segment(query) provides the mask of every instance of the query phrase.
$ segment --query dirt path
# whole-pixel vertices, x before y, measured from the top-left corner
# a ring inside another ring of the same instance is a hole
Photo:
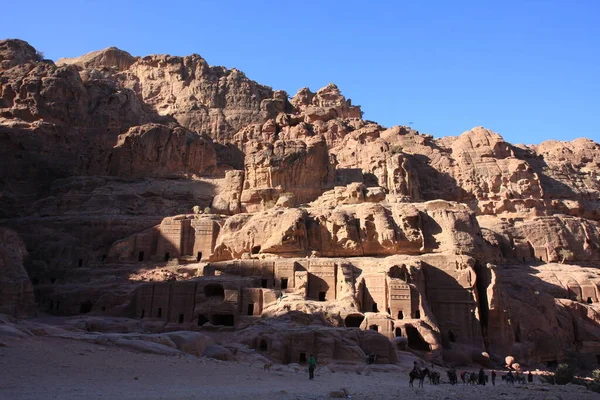
[[[317,372],[315,380],[310,382],[304,372],[295,373],[281,366],[274,366],[272,371],[263,371],[263,366],[203,359],[191,356],[173,357],[136,353],[114,347],[106,347],[73,340],[43,337],[5,340],[7,347],[0,347],[0,400],[78,399],[94,400],[101,399],[152,400],[217,399],[222,400],[245,399],[327,399],[329,392],[346,388],[354,399],[492,399],[596,399],[600,396],[577,386],[554,387],[538,384],[521,387],[505,385],[478,387],[451,386],[446,384],[434,387],[427,385],[420,389],[408,387],[407,376],[388,373],[371,373],[367,376],[353,372],[341,373]]]

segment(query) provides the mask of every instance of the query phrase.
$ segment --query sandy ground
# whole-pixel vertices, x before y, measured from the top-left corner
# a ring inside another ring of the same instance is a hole
[[[135,399],[144,400],[167,399],[171,400],[196,399],[329,399],[329,392],[346,388],[353,399],[536,399],[600,399],[600,395],[591,392],[580,386],[571,385],[560,387],[539,384],[512,387],[501,383],[494,387],[489,385],[484,387],[442,384],[438,386],[431,386],[426,383],[424,388],[409,388],[407,376],[393,373],[373,372],[368,375],[351,372],[317,372],[315,379],[311,382],[305,372],[292,372],[289,368],[275,365],[271,371],[263,371],[263,365],[226,362],[188,356],[166,356],[138,353],[115,347],[107,347],[75,340],[45,337],[32,337],[24,339],[2,340],[6,347],[0,347],[0,400],[75,399]]]

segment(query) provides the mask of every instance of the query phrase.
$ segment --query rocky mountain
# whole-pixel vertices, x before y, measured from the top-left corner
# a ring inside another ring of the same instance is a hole
[[[21,39],[0,42],[0,311],[17,316],[41,313],[137,318],[146,331],[196,330],[226,332],[232,340],[280,362],[305,362],[307,353],[315,353],[322,360],[362,361],[366,354],[377,354],[378,363],[395,363],[400,350],[408,349],[427,359],[459,365],[471,362],[500,364],[507,355],[522,363],[554,363],[571,358],[590,368],[600,363],[600,145],[588,139],[515,146],[487,128],[476,127],[455,137],[435,138],[403,126],[386,127],[362,119],[362,111],[331,84],[315,92],[303,87],[294,96],[256,83],[237,70],[211,66],[199,55],[135,57],[114,47],[53,63]]]

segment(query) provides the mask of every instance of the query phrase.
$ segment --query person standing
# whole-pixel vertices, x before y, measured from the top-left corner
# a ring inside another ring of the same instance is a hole
[[[313,354],[310,354],[310,356],[308,360],[309,378],[310,380],[314,379],[314,372],[317,364],[316,359]]]
[[[479,380],[478,384],[481,385],[485,385],[485,373],[483,369],[484,368],[480,368],[479,375]]]
[[[491,373],[491,377],[492,385],[495,386],[496,374],[495,370],[492,370]]]
[[[528,376],[528,381],[529,383],[533,383],[533,376],[531,372],[532,371],[529,371]]]

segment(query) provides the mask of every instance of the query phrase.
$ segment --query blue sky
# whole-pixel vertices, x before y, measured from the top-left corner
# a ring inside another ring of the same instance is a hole
[[[480,124],[499,133],[509,142],[535,144],[547,139],[569,140],[584,136],[600,142],[600,0],[541,0],[353,1],[302,0],[204,1],[127,1],[99,0],[29,1],[5,0],[1,7],[0,38],[20,38],[26,40],[49,58],[72,57],[110,46],[116,46],[136,55],[163,53],[176,55],[201,54],[210,64],[238,68],[260,83],[293,93],[306,85],[314,91],[332,81],[365,112],[365,117],[386,126],[411,124],[413,128],[437,137],[458,134]]]

